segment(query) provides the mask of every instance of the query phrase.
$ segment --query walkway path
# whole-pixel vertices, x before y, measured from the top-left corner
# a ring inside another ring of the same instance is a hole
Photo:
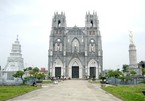
[[[95,86],[90,83],[87,82],[89,81],[81,80],[68,80],[66,81],[61,82],[58,84],[52,84],[43,86],[43,88],[41,89],[36,90],[31,92],[18,97],[12,99],[7,101],[122,101],[112,95],[106,92],[101,89],[99,84],[95,84]]]

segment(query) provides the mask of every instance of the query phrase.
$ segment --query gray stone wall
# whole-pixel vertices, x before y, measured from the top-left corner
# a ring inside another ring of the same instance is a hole
[[[99,23],[96,13],[90,14],[89,12],[86,16],[86,23],[85,27],[76,27],[78,26],[70,27],[66,27],[66,22],[65,18],[66,18],[64,14],[62,12],[61,14],[55,13],[55,14],[52,21],[52,28],[50,38],[50,42],[48,54],[48,71],[50,72],[51,76],[55,76],[55,67],[60,66],[61,68],[61,74],[65,76],[71,76],[71,66],[76,65],[78,65],[80,70],[79,78],[83,78],[90,75],[90,67],[92,66],[96,68],[96,77],[98,78],[100,73],[102,72],[103,64],[103,55],[101,37],[98,25]]]

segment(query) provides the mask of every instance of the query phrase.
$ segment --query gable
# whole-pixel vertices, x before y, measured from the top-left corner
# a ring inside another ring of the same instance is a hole
[[[65,34],[70,35],[84,35],[86,34],[82,31],[84,30],[80,28],[75,26],[76,27],[69,28],[67,33]]]

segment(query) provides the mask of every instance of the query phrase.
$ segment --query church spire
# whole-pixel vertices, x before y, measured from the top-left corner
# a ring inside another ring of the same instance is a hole
[[[15,42],[15,44],[19,44],[19,43],[18,34]]]
[[[62,12],[60,14],[57,12],[53,14],[55,15],[54,16],[52,20],[52,27],[59,28],[65,28],[66,26],[66,19],[65,14],[66,13]]]
[[[92,15],[89,10],[86,14],[85,20],[86,18],[85,22],[85,26],[88,28],[90,28],[94,27],[99,28],[98,26],[99,22],[98,20],[97,13],[93,11]]]

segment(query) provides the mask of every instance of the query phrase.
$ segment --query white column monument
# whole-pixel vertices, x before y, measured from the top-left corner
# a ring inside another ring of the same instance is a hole
[[[130,32],[129,36],[130,38],[129,51],[129,67],[130,71],[134,71],[138,74],[136,75],[141,75],[141,69],[138,68],[137,59],[137,57],[136,50],[137,52],[136,47],[133,40],[133,35],[132,31],[128,31]]]
[[[137,67],[137,58],[136,51],[136,47],[133,41],[133,34],[131,30],[129,36],[130,37],[130,41],[129,50],[129,65],[134,68]]]

